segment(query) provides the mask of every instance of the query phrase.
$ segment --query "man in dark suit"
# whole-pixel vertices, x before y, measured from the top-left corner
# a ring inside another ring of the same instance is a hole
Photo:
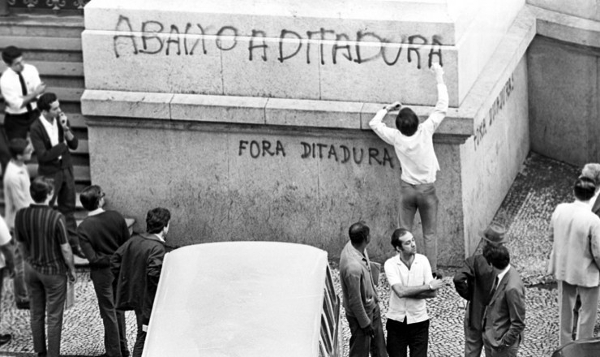
[[[484,312],[483,321],[483,340],[487,357],[512,357],[517,356],[519,346],[523,337],[523,333],[525,326],[525,289],[519,274],[510,264],[510,256],[507,248],[502,245],[488,245],[484,248],[483,255],[488,262],[493,267],[496,277],[490,293],[490,301]]]
[[[349,228],[349,241],[341,252],[339,270],[344,306],[351,334],[350,340],[349,357],[377,357],[387,357],[384,335],[378,296],[371,262],[366,249],[371,239],[369,227],[362,222],[357,222]]]
[[[461,297],[467,300],[467,305],[464,322],[465,342],[465,346],[464,357],[480,357],[483,348],[482,331],[482,319],[485,308],[489,302],[490,295],[496,275],[495,271],[486,260],[482,254],[474,254],[466,259],[463,267],[455,273],[454,280],[455,288]],[[481,233],[483,246],[504,244],[506,240],[505,234],[506,230],[503,226],[493,223]]]
[[[70,130],[66,115],[61,110],[57,96],[53,93],[45,93],[38,100],[37,105],[41,112],[40,116],[31,126],[30,131],[31,141],[37,157],[38,165],[38,175],[53,177],[55,186],[54,194],[50,202],[51,207],[58,201],[58,209],[66,218],[69,240],[73,253],[83,257],[76,232],[76,224],[74,216],[76,195],[73,168],[70,151],[78,148],[78,140]]]
[[[169,229],[171,215],[168,209],[159,207],[148,211],[146,219],[147,233],[136,234],[119,247],[110,258],[111,270],[116,280],[116,308],[123,311],[134,310],[137,322],[137,334],[132,357],[142,357],[144,343],[162,268],[163,259],[168,250],[165,242]]]

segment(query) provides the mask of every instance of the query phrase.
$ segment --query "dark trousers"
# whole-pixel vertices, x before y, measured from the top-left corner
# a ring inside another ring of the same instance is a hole
[[[388,318],[386,328],[388,333],[387,338],[387,350],[390,357],[404,357],[408,356],[407,351],[407,346],[410,350],[410,357],[427,357],[428,343],[429,320],[411,324],[407,324],[406,319],[402,323]]]
[[[67,280],[66,274],[56,275],[50,275],[42,274],[34,269],[27,263],[25,263],[25,279],[29,288],[30,298],[30,313],[34,350],[39,355],[44,355],[50,357],[59,357],[62,326],[65,298],[66,300]],[[46,312],[47,314],[48,336],[48,344],[46,348],[46,339],[45,326]]]
[[[401,181],[401,186],[400,190],[401,196],[399,220],[400,227],[404,228],[414,233],[413,230],[414,219],[417,209],[420,215],[423,229],[423,237],[425,254],[429,261],[433,272],[437,272],[437,241],[436,234],[438,205],[439,201],[436,194],[436,190],[434,184],[426,184],[414,185]]]
[[[79,241],[76,229],[76,222],[74,216],[76,205],[76,195],[73,168],[72,167],[65,168],[55,173],[53,178],[55,187],[54,194],[50,202],[50,206],[52,206],[56,203],[58,203],[58,209],[65,217],[70,246],[72,247],[74,253],[80,254]]]
[[[7,269],[5,267],[1,267],[3,268],[0,268],[0,302],[2,299],[3,285],[4,281],[4,277],[7,273]],[[2,310],[0,307],[0,323],[2,319]]]
[[[366,335],[360,326],[357,319],[351,316],[346,315],[351,332],[349,357],[369,357],[369,353],[371,353],[371,357],[387,357],[383,328],[380,313],[378,305],[373,312],[371,318],[371,326],[375,332],[373,336]]]
[[[101,269],[91,269],[90,276],[94,286],[99,307],[100,315],[103,321],[104,329],[104,342],[107,357],[124,357],[129,356],[127,344],[125,319],[123,311],[116,311],[114,301],[115,302],[113,285],[114,277],[109,267]]]
[[[485,346],[485,356],[488,357],[515,357],[518,355],[518,351],[520,343],[520,340],[517,340],[512,346],[499,350],[500,349],[495,349],[489,346]]]
[[[470,326],[468,316],[466,316],[465,319],[464,329],[465,337],[465,350],[464,357],[480,357],[483,347],[482,330]],[[468,315],[468,309],[467,312]]]
[[[135,308],[135,312],[137,323],[137,330],[136,343],[135,341],[132,357],[141,357],[142,355],[145,341],[147,332],[148,319],[145,319],[141,308]]]
[[[29,113],[15,114],[5,113],[4,125],[7,137],[9,143],[12,138],[21,138],[26,139],[31,125],[39,116],[39,111],[36,109]]]
[[[11,248],[13,252],[14,262],[14,273],[13,284],[15,303],[24,303],[29,301],[28,293],[25,281],[25,276],[24,271],[25,263],[24,258],[13,237]],[[11,231],[11,236],[14,237],[14,233],[15,232]]]

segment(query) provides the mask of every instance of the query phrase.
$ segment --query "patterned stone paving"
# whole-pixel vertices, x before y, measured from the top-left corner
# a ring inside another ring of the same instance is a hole
[[[533,357],[550,356],[558,344],[558,319],[557,292],[551,278],[545,275],[546,258],[550,250],[548,235],[548,221],[553,210],[558,203],[571,200],[571,187],[579,169],[533,154],[526,161],[495,219],[508,225],[509,246],[512,256],[512,264],[520,271],[527,286],[527,310],[525,339],[522,345],[519,356],[529,356]],[[102,325],[96,305],[96,301],[88,271],[79,270],[76,288],[76,305],[65,313],[62,343],[62,353],[66,356],[96,356],[104,353]],[[440,291],[437,298],[428,301],[428,309],[431,319],[429,356],[444,357],[462,356],[463,346],[463,325],[464,303],[451,286],[451,277],[455,269],[449,268],[441,271],[448,286]],[[0,332],[13,334],[13,341],[0,348],[0,356],[34,356],[28,322],[29,312],[14,309],[11,284],[5,283],[5,291],[1,302],[3,315],[0,324]],[[390,289],[383,275],[379,289],[382,313],[386,313]],[[130,349],[134,341],[135,331],[135,316],[128,312],[127,319]],[[346,320],[342,318],[345,339],[344,344],[347,356],[349,332]],[[334,280],[338,280],[338,271],[334,268]],[[339,284],[335,284],[340,294]]]

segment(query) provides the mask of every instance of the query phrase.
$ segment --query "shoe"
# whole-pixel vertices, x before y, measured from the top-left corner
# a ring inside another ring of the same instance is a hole
[[[0,346],[4,345],[11,341],[12,337],[10,334],[3,334],[1,335],[0,336]]]
[[[29,310],[30,308],[30,302],[28,301],[17,301],[16,304],[17,309],[22,310]]]

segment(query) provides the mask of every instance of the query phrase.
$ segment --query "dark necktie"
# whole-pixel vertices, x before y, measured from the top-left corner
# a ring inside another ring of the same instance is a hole
[[[499,281],[498,277],[496,277],[494,281],[494,285],[490,293],[489,298],[490,302],[494,295],[497,289],[497,288]]]
[[[25,96],[28,94],[25,82],[21,72],[17,72],[18,75],[21,87],[23,96]],[[32,111],[32,107],[30,103],[29,102],[26,106],[28,112],[30,112]]]

